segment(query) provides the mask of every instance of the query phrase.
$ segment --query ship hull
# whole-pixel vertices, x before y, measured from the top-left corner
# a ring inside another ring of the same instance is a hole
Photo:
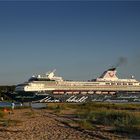
[[[107,92],[101,94],[95,93],[89,94],[91,91],[90,92],[86,91],[81,92],[77,93],[79,92],[76,93],[76,91],[69,94],[62,93],[62,91],[59,93],[55,92],[55,95],[53,91],[45,92],[23,92],[23,91],[21,92],[7,93],[7,96],[9,96],[14,100],[21,102],[72,102],[76,103],[93,102],[104,102],[121,103],[127,103],[129,102],[140,103],[140,92],[117,92],[112,94],[106,93]]]

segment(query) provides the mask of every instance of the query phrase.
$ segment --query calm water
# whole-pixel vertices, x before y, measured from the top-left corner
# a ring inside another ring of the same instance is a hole
[[[11,107],[11,102],[0,102],[0,107]],[[15,103],[15,107],[18,107],[22,105],[19,103]]]
[[[30,103],[32,104],[28,103],[24,103],[22,106],[27,106],[25,107],[31,106],[33,108],[43,108],[47,107],[47,104],[45,103]],[[11,102],[0,102],[0,107],[3,107],[1,108],[6,107],[11,107]],[[21,104],[22,103],[15,103],[15,107],[21,107]]]

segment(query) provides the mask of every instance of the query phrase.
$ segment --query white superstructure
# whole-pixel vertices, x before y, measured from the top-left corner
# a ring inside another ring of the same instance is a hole
[[[116,70],[115,68],[111,68],[104,72],[100,77],[93,80],[87,81],[67,81],[62,79],[64,78],[55,76],[55,71],[50,72],[44,75],[42,75],[32,76],[29,80],[29,81],[22,84],[16,86],[16,91],[23,91],[27,92],[32,91],[38,91],[36,92],[42,91],[46,92],[47,91],[52,91],[53,94],[81,94],[79,93],[86,94],[101,93],[108,92],[110,93],[118,91],[122,91],[135,92],[140,91],[140,82],[133,78],[133,77],[130,79],[119,79],[116,75]]]

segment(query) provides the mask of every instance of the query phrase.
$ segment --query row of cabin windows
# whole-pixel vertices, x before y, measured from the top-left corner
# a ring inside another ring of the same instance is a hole
[[[132,83],[104,83],[107,85],[135,85]],[[99,85],[101,83],[93,83],[91,84],[87,84],[88,85]],[[86,85],[86,84],[85,84],[85,85]]]
[[[30,77],[29,82],[36,81],[56,81],[54,80],[48,79],[40,78],[42,79],[35,78],[31,78]]]
[[[106,86],[107,85],[135,85],[135,83],[119,83],[113,82],[111,83],[105,83]],[[83,84],[82,82],[81,85],[82,85],[86,86],[99,85],[105,85],[101,83],[89,83]],[[63,83],[63,85],[80,85],[80,84],[81,83]],[[140,84],[139,83],[139,85],[140,85]]]
[[[132,83],[105,83],[105,85],[135,85]],[[81,84],[81,85],[86,86],[99,85],[103,85],[99,83],[95,83],[89,84],[90,83],[86,84]],[[76,84],[72,83],[72,84],[69,85],[73,86],[79,85],[80,84]],[[70,84],[62,84],[64,85],[68,85]]]
[[[106,85],[135,85],[132,83],[106,83]]]

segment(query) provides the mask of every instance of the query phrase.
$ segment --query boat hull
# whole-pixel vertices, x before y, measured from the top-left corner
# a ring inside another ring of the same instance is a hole
[[[131,102],[140,103],[140,92],[117,92],[113,94],[110,94],[106,93],[102,94],[94,93],[90,94],[87,92],[83,91],[82,93],[78,93],[74,92],[70,94],[61,94],[55,93],[54,95],[54,93],[50,91],[48,92],[21,92],[15,93],[17,92],[11,93],[5,93],[12,99],[21,102],[73,102],[77,103],[92,102],[105,102],[120,103],[124,103]]]

